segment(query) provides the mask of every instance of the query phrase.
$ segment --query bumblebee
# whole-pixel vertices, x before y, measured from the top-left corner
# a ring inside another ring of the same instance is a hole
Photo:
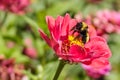
[[[85,44],[89,39],[88,31],[88,27],[87,24],[85,24],[84,22],[80,22],[78,23],[70,30],[74,32],[72,32],[73,36],[77,31],[78,34],[75,38],[75,39],[82,38],[82,42]]]

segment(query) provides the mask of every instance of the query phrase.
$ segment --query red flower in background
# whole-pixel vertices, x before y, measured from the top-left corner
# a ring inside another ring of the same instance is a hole
[[[29,7],[30,1],[31,0],[0,0],[0,9],[3,10],[8,11],[19,14],[24,14],[24,13],[26,9],[28,5]]]
[[[120,33],[120,12],[107,10],[100,10],[102,11],[98,11],[95,15],[90,15],[84,18],[80,16],[82,15],[79,13],[75,15],[75,18],[80,21],[85,21],[86,23],[94,26],[96,30],[98,36],[100,36],[106,39],[106,41],[109,37],[109,34],[114,33]]]
[[[111,65],[110,64],[103,67],[99,69],[96,69],[89,65],[86,65],[82,64],[82,66],[85,70],[88,75],[89,76],[93,78],[99,78],[105,75],[108,75],[111,69]]]
[[[0,55],[0,80],[23,80],[21,79],[25,76],[23,72],[24,70],[24,65],[22,64],[15,64],[15,59],[10,58],[12,59],[5,59],[4,55]]]
[[[98,34],[98,35],[102,35],[103,32],[108,33],[113,33],[117,32],[115,33],[120,33],[120,13],[115,11],[104,10],[102,11],[97,12],[95,17],[93,19],[93,24],[97,29],[98,31],[99,29]]]
[[[27,38],[24,40],[24,44],[23,53],[24,54],[29,57],[33,59],[36,59],[37,57],[37,51],[33,45],[32,44],[32,39],[31,38]]]
[[[23,49],[23,53],[27,56],[33,59],[37,58],[37,50],[33,47],[26,47]]]
[[[60,59],[71,62],[76,63],[82,62],[81,63],[93,66],[96,68],[98,68],[109,64],[108,58],[111,56],[111,53],[108,47],[106,42],[103,38],[96,36],[96,34],[95,30],[92,26],[88,26],[88,33],[90,37],[90,39],[84,44],[81,39],[82,38],[79,38],[75,39],[76,35],[73,35],[71,31],[72,28],[78,23],[75,19],[71,19],[68,13],[67,15],[66,13],[65,17],[59,16],[58,16],[56,20],[50,16],[47,16],[46,19],[50,33],[50,39],[40,28],[39,30],[41,37],[47,42],[49,46],[53,48],[56,53],[56,54]]]

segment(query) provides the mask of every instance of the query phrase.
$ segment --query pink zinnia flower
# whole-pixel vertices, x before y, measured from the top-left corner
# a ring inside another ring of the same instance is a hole
[[[108,75],[111,69],[111,65],[110,64],[103,67],[99,69],[96,69],[89,65],[82,64],[82,66],[85,70],[88,75],[89,76],[93,78],[99,78],[105,75]]]
[[[72,28],[78,23],[77,20],[73,19],[70,18],[69,14],[66,14],[65,17],[59,16],[58,16],[56,20],[52,17],[51,16],[47,16],[46,19],[50,33],[50,39],[40,28],[39,30],[41,37],[47,42],[49,46],[53,48],[56,53],[56,54],[59,58],[60,59],[71,62],[76,63],[82,62],[80,63],[82,63],[91,65],[97,67],[95,68],[101,67],[105,65],[109,64],[108,59],[110,57],[111,53],[108,47],[106,42],[103,38],[96,36],[96,33],[93,27],[89,26],[88,27],[88,32],[90,37],[89,41],[84,44],[81,39],[82,38],[79,38],[75,39],[76,35],[73,35],[71,31]],[[99,64],[98,65],[98,66],[95,65]]]
[[[24,40],[24,44],[23,53],[24,54],[29,57],[33,59],[37,58],[37,49],[36,51],[35,47],[33,47],[31,38],[27,38]]]
[[[33,59],[37,58],[37,50],[33,47],[25,47],[23,50],[23,54],[24,54],[29,57]]]
[[[0,0],[0,9],[3,10],[8,11],[19,14],[23,14],[25,11],[27,7],[30,3],[30,0]]]
[[[98,11],[94,17],[92,19],[93,24],[92,22],[92,24],[96,27],[97,31],[97,34],[101,36],[106,37],[106,35],[110,34],[111,33],[120,33],[120,12],[105,10],[101,11]]]
[[[24,70],[24,65],[22,64],[15,64],[15,59],[5,59],[5,56],[4,58],[0,58],[0,79],[3,80],[21,80],[24,76],[23,72]],[[0,55],[0,57],[3,57],[3,55]]]
[[[16,44],[12,41],[8,41],[6,44],[7,47],[9,48],[13,48],[15,45]]]

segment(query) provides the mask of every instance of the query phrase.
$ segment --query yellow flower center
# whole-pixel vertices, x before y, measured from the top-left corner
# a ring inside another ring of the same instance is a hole
[[[68,35],[68,39],[70,42],[70,46],[73,45],[78,45],[82,47],[84,47],[84,43],[82,42],[81,38],[76,38],[75,40],[75,36],[71,36],[73,35],[69,36]]]
[[[78,45],[79,46],[84,47],[84,43],[82,42],[81,38],[76,38],[75,40],[75,36],[71,35],[69,37],[68,35],[68,40],[65,40],[62,44],[62,50],[64,54],[65,52],[65,54],[69,52],[70,46],[74,45]]]

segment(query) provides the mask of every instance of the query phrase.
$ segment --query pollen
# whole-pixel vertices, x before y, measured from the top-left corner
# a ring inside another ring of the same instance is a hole
[[[70,45],[80,45],[78,46],[84,47],[84,44],[80,38],[75,39],[75,37],[73,36],[69,36],[68,39],[70,41]]]
[[[75,40],[75,36],[71,35],[69,35],[68,38],[68,40],[65,40],[62,44],[62,52],[65,56],[68,52],[69,53],[70,46],[74,45],[78,45],[79,46],[84,47],[84,44],[80,38],[76,38]]]

